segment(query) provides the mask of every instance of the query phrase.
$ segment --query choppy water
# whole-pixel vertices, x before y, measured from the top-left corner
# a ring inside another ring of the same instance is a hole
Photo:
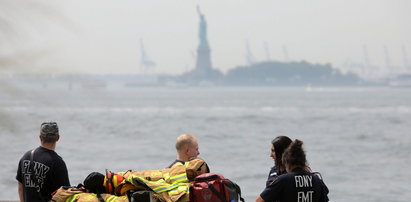
[[[343,202],[350,201],[409,201],[411,197],[410,181],[411,177],[408,167],[411,163],[411,89],[377,88],[186,88],[179,89],[165,88],[113,88],[111,89],[91,90],[77,89],[70,91],[59,89],[28,90],[18,89],[0,92],[0,122],[1,152],[0,199],[18,199],[16,182],[15,178],[18,160],[25,151],[38,146],[38,130],[41,122],[54,120],[59,123],[61,137],[56,150],[65,160],[69,170],[70,181],[73,185],[80,183],[92,171],[104,172],[105,167],[113,171],[155,169],[160,169],[169,165],[175,158],[174,141],[180,133],[190,133],[199,137],[201,157],[207,161],[212,171],[221,173],[239,184],[247,201],[253,201],[262,190],[269,170],[273,163],[269,156],[270,142],[275,136],[284,135],[304,140],[308,159],[312,169],[321,172],[330,190],[331,201]]]

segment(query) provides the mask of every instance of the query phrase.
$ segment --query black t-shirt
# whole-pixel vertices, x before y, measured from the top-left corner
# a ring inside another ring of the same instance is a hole
[[[321,179],[315,174],[305,171],[300,168],[296,168],[290,173],[281,175],[276,178],[272,184],[265,188],[265,189],[260,195],[264,200],[266,202],[272,202],[276,201],[283,202],[301,202],[299,201],[319,202],[328,201],[328,189]]]
[[[268,177],[266,183],[266,187],[270,185],[278,176],[283,174],[287,172],[283,172],[277,173],[277,167],[275,166],[273,166],[270,171],[268,175]]]
[[[37,176],[38,184],[40,187],[40,192],[44,200],[51,200],[51,193],[57,189],[62,186],[68,186],[70,185],[67,168],[65,163],[63,160],[55,151],[47,149],[43,147],[37,147],[33,155],[33,159],[34,167],[30,162],[31,150],[25,153],[19,162],[16,179],[23,185],[23,194],[25,201],[41,201],[42,199],[36,190],[36,184],[32,175],[34,168],[34,172]]]

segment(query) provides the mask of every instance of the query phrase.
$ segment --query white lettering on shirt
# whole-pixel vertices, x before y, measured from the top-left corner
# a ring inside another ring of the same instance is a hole
[[[295,176],[295,181],[296,187],[312,187],[312,176],[306,175],[302,175],[304,176]]]
[[[309,191],[305,192],[298,192],[297,199],[298,202],[312,202],[312,198],[313,194],[314,191]]]
[[[304,187],[312,187],[312,176],[308,175],[303,175],[301,176],[294,176],[295,182],[295,184],[297,188]],[[297,193],[297,201],[300,202],[312,202],[312,198],[314,191],[308,191],[306,192],[302,191]]]
[[[28,160],[24,160],[23,163],[23,171],[22,169],[24,183],[25,187],[31,187],[35,188],[36,184],[41,188],[43,185],[45,177],[46,179],[46,174],[49,172],[50,168],[48,166],[38,162],[31,162],[35,165],[30,165],[30,161]],[[37,180],[37,184],[34,180],[35,180],[32,175],[36,175]]]

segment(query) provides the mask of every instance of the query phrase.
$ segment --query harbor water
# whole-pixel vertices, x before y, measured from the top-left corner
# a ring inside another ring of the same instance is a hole
[[[0,143],[1,153],[0,200],[18,200],[17,183],[15,179],[18,162],[23,153],[39,145],[39,127],[42,121],[58,121],[61,137],[55,150],[67,163],[71,185],[76,185],[83,182],[84,178],[93,171],[104,172],[106,168],[113,171],[161,169],[169,165],[176,157],[174,145],[176,137],[183,133],[191,133],[199,138],[200,157],[208,163],[212,172],[220,173],[239,184],[246,201],[253,201],[263,189],[270,168],[274,161],[269,157],[270,141],[279,134],[303,141],[311,169],[320,172],[330,191],[329,198],[334,202],[358,201],[405,202],[411,199],[411,174],[407,168],[411,163],[411,88],[326,88],[304,87],[282,88],[165,88],[132,88],[118,87],[95,89],[60,89],[46,86],[42,88],[21,89],[17,87],[8,91],[3,90],[0,96]]]

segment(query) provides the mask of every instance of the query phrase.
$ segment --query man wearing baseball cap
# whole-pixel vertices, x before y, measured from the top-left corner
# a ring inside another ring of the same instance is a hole
[[[57,123],[53,122],[45,122],[41,124],[39,137],[40,139],[41,145],[35,149],[26,152],[21,159],[20,159],[16,178],[18,182],[18,190],[20,201],[49,201],[51,198],[51,193],[62,186],[69,186],[70,184],[66,165],[63,159],[54,151],[56,147],[56,142],[60,139]]]

